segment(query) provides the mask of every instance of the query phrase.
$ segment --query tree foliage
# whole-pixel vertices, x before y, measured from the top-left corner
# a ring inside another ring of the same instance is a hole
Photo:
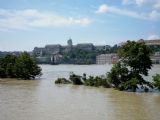
[[[153,83],[155,87],[157,87],[160,91],[160,74],[156,74],[156,76],[153,76],[153,82],[155,83]]]
[[[148,70],[151,69],[152,63],[151,58],[150,60],[151,50],[147,45],[146,47],[145,43],[140,43],[133,41],[127,41],[127,43],[125,44],[119,49],[118,54],[121,60],[122,63],[129,67],[130,67],[131,71],[138,74],[148,75]]]
[[[36,60],[32,57],[26,52],[23,53],[19,56],[17,57],[13,55],[8,55],[5,57],[0,59],[0,77],[5,77],[16,78],[29,79],[33,79],[37,76],[41,75],[41,68],[37,65]]]
[[[133,41],[126,41],[128,42],[123,45],[122,45],[118,51],[118,53],[120,60],[117,64],[116,63],[108,74],[108,79],[114,86],[115,87],[121,90],[129,90],[136,91],[136,87],[137,89],[139,85],[143,87],[147,85],[147,86],[152,87],[152,86],[149,82],[144,80],[142,76],[142,75],[146,76],[148,75],[148,71],[151,69],[152,63],[150,57],[151,52],[150,48],[145,45],[144,43],[140,43]]]

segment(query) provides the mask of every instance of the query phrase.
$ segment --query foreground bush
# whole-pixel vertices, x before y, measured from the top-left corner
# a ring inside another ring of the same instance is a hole
[[[153,79],[154,83],[153,83],[155,87],[159,89],[160,91],[160,74],[156,74],[156,76],[153,76]]]

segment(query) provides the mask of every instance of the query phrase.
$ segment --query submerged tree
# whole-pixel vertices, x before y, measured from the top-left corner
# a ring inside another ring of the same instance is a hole
[[[7,78],[5,77],[14,78],[31,79],[33,79],[37,76],[41,75],[41,68],[37,65],[36,60],[32,57],[26,52],[23,53],[19,56],[17,57],[13,55],[8,55],[5,57],[0,59],[0,77]]]
[[[119,89],[126,90],[130,89],[135,92],[138,85],[141,85],[143,88],[145,84],[146,85],[150,87],[152,87],[151,84],[143,79],[142,75],[146,76],[148,75],[148,71],[151,69],[152,63],[151,58],[150,60],[151,51],[149,47],[148,47],[143,43],[132,41],[126,41],[128,42],[123,45],[122,45],[118,51],[118,53],[120,60],[111,70],[111,72],[109,72],[108,78],[113,85],[117,88]]]
[[[16,56],[12,55],[9,55],[5,56],[6,57],[0,59],[0,77],[11,77],[11,78],[15,77],[15,62],[17,58]]]
[[[37,65],[36,60],[36,59],[32,57],[26,52],[22,53],[17,59],[15,64],[16,66],[16,75],[18,78],[27,79],[33,79],[37,76],[41,75],[41,68]]]
[[[133,41],[127,41],[127,43],[125,44],[119,49],[118,54],[120,58],[124,65],[128,66],[131,70],[131,72],[144,75],[147,76],[148,74],[148,70],[151,69],[152,63],[151,59],[150,58],[151,53],[151,49],[143,43],[141,41],[141,43]]]

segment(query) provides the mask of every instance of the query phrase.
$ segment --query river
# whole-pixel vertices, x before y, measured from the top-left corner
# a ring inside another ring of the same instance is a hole
[[[104,74],[111,69],[112,65],[53,65],[41,65],[43,74],[39,80],[26,80],[4,79],[0,79],[0,120],[160,120],[160,93],[156,93],[152,92],[148,93],[140,93],[124,92],[111,89],[82,86],[70,85],[55,85],[54,80],[59,77],[68,77],[70,72],[73,72],[77,74],[81,75],[85,73],[92,75],[100,75]],[[150,72],[150,76],[146,79],[151,79],[151,76],[156,74],[160,72],[160,65],[155,65]]]

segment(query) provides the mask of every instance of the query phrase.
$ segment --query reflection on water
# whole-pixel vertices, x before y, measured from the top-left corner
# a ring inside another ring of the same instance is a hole
[[[27,81],[23,80],[12,80],[0,79],[0,120],[159,120],[160,118],[159,112],[160,112],[160,93],[140,93],[124,92],[118,91],[111,89],[91,87],[70,85],[55,85],[54,80],[58,77],[68,77],[70,72],[74,72],[81,75],[85,72],[85,73],[95,75],[105,74],[106,72],[110,70],[111,66],[97,65],[84,66],[64,65],[54,66],[46,65],[42,65],[43,71],[43,75],[41,80],[31,80]],[[160,66],[154,66],[153,70],[149,73],[152,75],[160,71]]]

